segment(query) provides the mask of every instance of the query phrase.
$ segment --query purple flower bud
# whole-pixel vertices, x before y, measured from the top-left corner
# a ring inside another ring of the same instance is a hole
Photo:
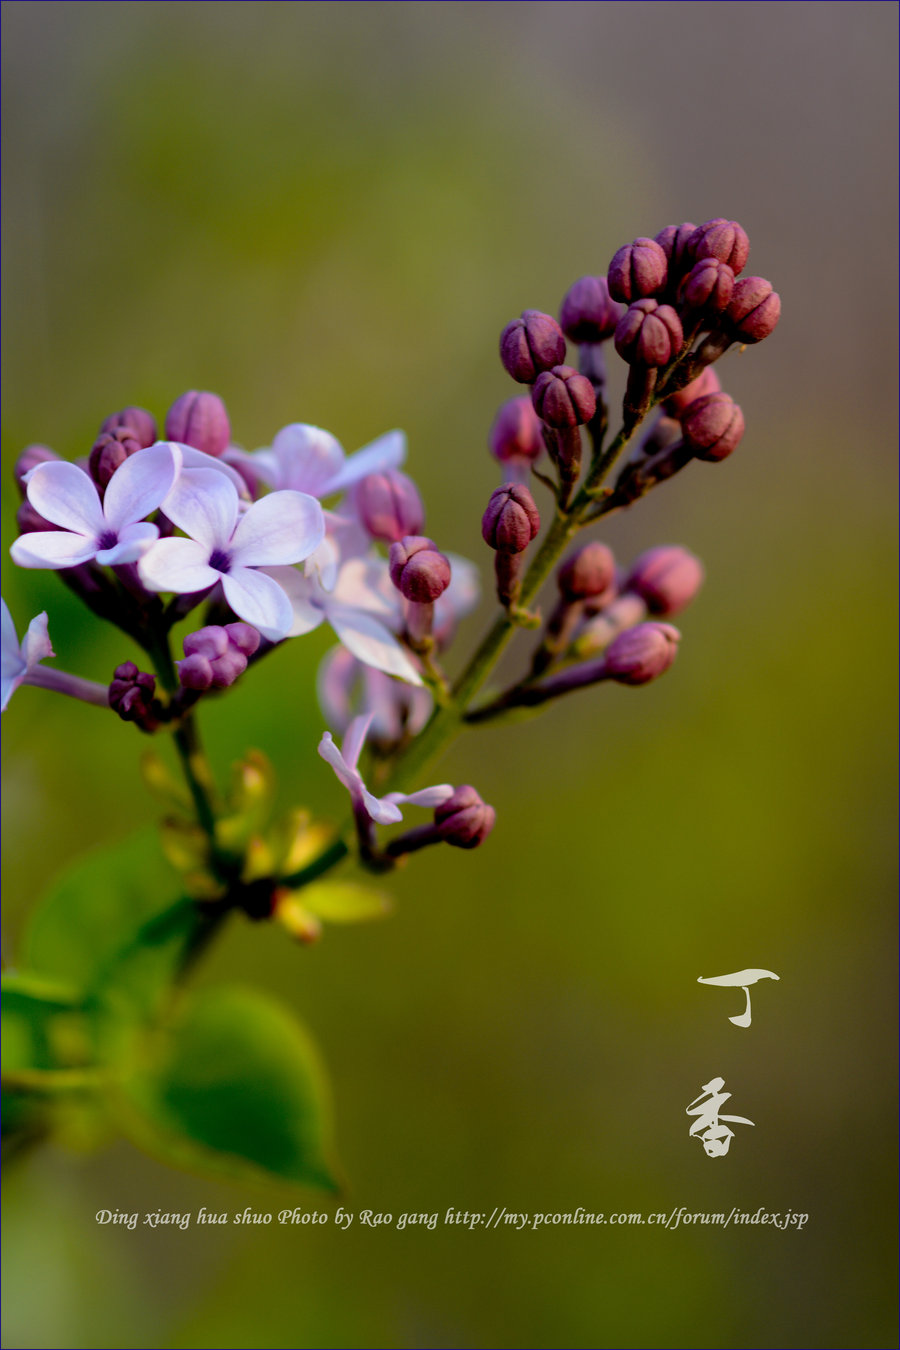
[[[207,392],[189,391],[177,399],[167,413],[165,424],[166,439],[191,446],[215,457],[221,456],[230,443],[230,424],[224,403],[217,395]]]
[[[541,371],[550,369],[565,359],[565,339],[557,322],[551,316],[536,310],[525,310],[521,317],[510,322],[503,330],[500,340],[500,353],[503,366],[515,381],[522,383],[532,383]]]
[[[616,571],[614,556],[608,546],[598,541],[592,541],[585,544],[563,562],[557,573],[557,582],[562,595],[570,601],[580,600],[599,596],[608,591],[615,581]]]
[[[639,595],[652,615],[665,618],[674,616],[690,604],[703,582],[704,570],[700,559],[680,546],[659,546],[642,554],[635,562],[624,584],[623,590]]]
[[[504,403],[499,409],[490,432],[489,445],[494,456],[503,464],[523,462],[530,464],[538,459],[545,449],[540,421],[528,396],[519,396]]]
[[[130,427],[121,427],[113,431],[101,433],[92,448],[88,462],[90,476],[99,489],[104,492],[113,474],[126,459],[143,447]]]
[[[731,301],[725,315],[725,322],[732,336],[745,344],[760,342],[773,331],[779,320],[781,308],[780,296],[774,291],[770,282],[760,277],[746,277],[736,283]]]
[[[682,389],[674,393],[665,399],[663,405],[666,412],[673,418],[680,418],[692,402],[709,394],[721,392],[721,385],[717,374],[712,366],[707,366],[699,376],[688,384]]]
[[[423,503],[413,479],[396,469],[389,469],[370,474],[353,487],[352,498],[357,514],[367,532],[375,539],[392,544],[407,535],[417,535],[423,527],[425,515]]]
[[[583,276],[571,286],[563,300],[560,312],[560,325],[566,337],[578,344],[599,343],[611,337],[622,314],[622,308],[611,298],[606,276]]]
[[[152,674],[140,672],[134,662],[128,661],[116,667],[108,693],[109,704],[122,720],[136,723],[142,730],[151,731],[159,724],[158,709],[154,706],[155,678]]]
[[[475,848],[487,838],[494,826],[496,815],[494,808],[484,802],[476,790],[471,785],[464,785],[455,789],[452,796],[434,810],[434,823],[442,840],[452,846],[468,849]]]
[[[656,240],[644,237],[640,237],[617,251],[610,264],[607,277],[609,292],[614,300],[630,303],[641,298],[651,296],[666,284],[668,262],[664,250]]]
[[[666,672],[675,660],[680,634],[677,629],[666,623],[651,622],[640,624],[622,633],[612,642],[603,659],[603,668],[605,676],[617,682],[636,686],[652,681]]]
[[[749,253],[749,241],[745,231],[737,222],[729,221],[724,218],[714,218],[697,227],[688,243],[688,251],[696,262],[710,256],[729,265],[736,276],[741,272],[746,264]]]
[[[260,636],[256,629],[245,623],[233,623],[223,627],[207,626],[185,637],[183,644],[186,659],[176,662],[180,684],[184,688],[201,691],[211,688],[227,688],[246,670],[249,658],[259,647]]]
[[[682,416],[681,422],[684,439],[697,458],[717,462],[729,456],[741,440],[745,427],[743,415],[740,408],[729,395],[722,392],[707,395],[691,403]]]
[[[725,310],[730,303],[735,284],[734,273],[729,265],[714,257],[706,257],[696,262],[682,284],[679,297],[681,306],[689,311],[717,314]]]
[[[141,448],[147,448],[155,443],[158,438],[155,419],[147,410],[134,406],[130,406],[107,417],[100,426],[100,433],[113,432],[121,428],[129,428],[134,438],[138,440]]]
[[[682,439],[681,424],[673,417],[659,415],[652,424],[649,430],[640,443],[640,456],[645,458],[656,454],[668,448]]]
[[[14,476],[18,487],[24,496],[28,485],[24,482],[25,476],[40,463],[60,460],[60,457],[48,447],[38,444],[27,446],[18,458],[14,466]]]
[[[659,303],[653,299],[642,299],[632,304],[618,324],[615,335],[615,347],[620,356],[629,363],[651,368],[664,366],[677,355],[683,343],[683,331],[679,316],[671,306]]]
[[[482,535],[488,546],[499,552],[514,554],[521,553],[538,534],[540,527],[540,516],[531,493],[526,486],[518,484],[508,484],[494,490],[482,519]]]
[[[435,601],[447,588],[450,582],[451,570],[449,560],[437,550],[435,543],[426,537],[408,536],[391,545],[389,556],[389,571],[393,583],[405,598],[415,603],[426,604]]]
[[[596,412],[596,394],[589,380],[580,374],[572,366],[556,365],[553,369],[542,372],[536,380],[532,392],[532,402],[537,415],[549,426],[563,430],[589,422]]]
[[[16,514],[16,525],[20,534],[42,531],[56,531],[60,527],[47,520],[26,500],[19,507]]]
[[[669,283],[674,277],[679,277],[690,268],[692,260],[688,252],[688,245],[697,228],[693,223],[686,222],[678,226],[667,226],[655,236],[655,241],[659,244],[667,258]]]

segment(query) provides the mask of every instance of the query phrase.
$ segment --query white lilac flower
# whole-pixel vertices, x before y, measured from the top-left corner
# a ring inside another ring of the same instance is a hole
[[[355,812],[362,813],[377,824],[395,823],[403,819],[398,803],[434,807],[440,805],[453,795],[452,785],[444,784],[425,788],[411,794],[392,792],[379,799],[368,791],[357,768],[359,758],[371,721],[371,715],[353,719],[344,737],[341,751],[335,744],[330,732],[325,731],[318,747],[318,754],[330,765],[340,782],[348,789]]]
[[[335,437],[323,429],[302,422],[287,426],[277,433],[270,447],[249,453],[232,446],[226,453],[226,458],[235,464],[243,464],[271,488],[296,490],[320,498],[342,491],[372,473],[398,467],[406,456],[406,437],[401,430],[390,431],[349,457]]]
[[[184,470],[162,506],[166,514],[189,538],[161,538],[141,559],[139,571],[143,584],[152,590],[186,594],[204,591],[221,582],[227,604],[238,616],[274,642],[288,635],[294,619],[291,604],[282,587],[260,568],[292,564],[307,559],[323,541],[325,528],[322,510],[315,498],[296,491],[276,491],[252,504],[241,514],[238,494],[231,481],[216,471],[205,468]]]
[[[317,692],[320,708],[327,723],[336,731],[345,732],[354,716],[360,714],[371,714],[370,736],[380,743],[394,746],[406,734],[414,737],[424,728],[431,714],[433,702],[430,692],[423,686],[415,687],[361,662],[345,646],[339,645],[330,650],[320,664],[317,676]]]
[[[45,530],[23,534],[11,545],[11,556],[18,565],[31,568],[69,568],[95,559],[100,565],[118,565],[136,562],[158,537],[158,527],[144,519],[158,508],[172,489],[182,465],[179,449],[165,442],[133,453],[111,476],[102,501],[97,488],[89,476],[75,464],[64,461],[39,463],[28,475],[27,494],[31,507],[59,530]]]
[[[5,601],[0,599],[0,711],[5,711],[12,695],[21,684],[27,681],[35,667],[46,658],[55,656],[48,634],[48,613],[43,612],[32,620],[20,646],[9,609]]]

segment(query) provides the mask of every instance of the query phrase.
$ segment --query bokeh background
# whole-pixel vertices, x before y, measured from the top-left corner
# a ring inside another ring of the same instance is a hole
[[[3,375],[4,539],[13,537],[12,460],[27,442],[44,441],[71,458],[88,451],[103,416],[130,402],[163,412],[188,387],[222,393],[238,440],[253,448],[294,419],[329,427],[350,451],[393,425],[404,426],[435,539],[489,567],[478,521],[497,476],[484,442],[496,406],[513,392],[495,357],[499,328],[525,306],[554,310],[571,280],[604,269],[619,244],[685,219],[739,218],[752,238],[750,271],[771,277],[784,302],[776,336],[719,367],[749,424],[741,450],[723,466],[697,464],[606,533],[622,560],[657,542],[684,542],[706,560],[706,590],[683,618],[681,656],[668,678],[644,690],[598,689],[527,724],[461,740],[432,778],[474,783],[498,809],[498,829],[478,854],[434,850],[391,881],[398,911],[382,926],[334,930],[308,951],[265,926],[234,923],[198,979],[259,982],[303,1017],[328,1057],[352,1210],[672,1211],[805,1211],[805,1230],[576,1228],[490,1233],[438,1228],[98,1229],[96,1210],[278,1210],[295,1196],[182,1176],[120,1143],[98,1156],[47,1148],[8,1177],[6,1346],[82,1347],[882,1347],[894,1342],[894,560],[896,303],[896,6],[860,3],[9,3],[4,5]],[[139,737],[93,710],[25,688],[4,719],[6,942],[12,949],[40,889],[89,843],[120,839],[153,808],[138,782]],[[218,769],[252,744],[276,762],[283,799],[339,812],[340,790],[318,758],[314,670],[329,641],[319,634],[291,645],[203,717]],[[101,680],[132,651],[85,616],[50,573],[16,573],[4,557],[3,588],[19,626],[46,607],[61,666]],[[688,1139],[685,1106],[717,1072],[751,1120],[719,1162]],[[778,971],[782,982],[758,990],[749,1033],[727,1023],[742,995],[699,987],[696,978],[753,964]],[[468,622],[459,645],[472,645],[488,611]]]

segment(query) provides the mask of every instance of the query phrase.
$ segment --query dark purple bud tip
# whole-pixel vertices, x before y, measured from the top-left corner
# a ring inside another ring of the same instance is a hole
[[[673,275],[680,275],[685,271],[690,270],[692,260],[688,253],[688,245],[697,228],[695,224],[687,221],[679,225],[666,227],[655,236],[655,240],[663,250],[667,258],[670,283]]]
[[[696,262],[709,256],[729,265],[735,275],[739,274],[746,264],[749,253],[749,241],[746,233],[738,223],[721,218],[714,218],[697,227],[688,243],[688,251]]]
[[[598,541],[591,541],[580,548],[563,562],[557,573],[557,580],[560,591],[565,598],[573,601],[599,596],[608,590],[615,580],[616,570],[613,553],[608,546]]]
[[[640,443],[640,453],[645,457],[650,457],[674,445],[682,439],[681,425],[675,418],[659,415],[652,424],[649,430]]]
[[[596,394],[589,380],[570,366],[558,365],[551,370],[542,372],[535,382],[532,392],[532,402],[537,415],[548,425],[560,430],[572,428],[590,421],[596,410]]]
[[[773,331],[779,321],[781,309],[780,297],[773,289],[771,283],[761,277],[746,277],[737,282],[725,316],[725,321],[729,332],[742,343],[749,344],[761,341]]]
[[[224,627],[208,626],[186,636],[183,643],[185,659],[176,663],[181,687],[197,690],[230,687],[245,670],[249,657],[259,648],[260,636],[256,629],[244,623],[234,623]]]
[[[447,588],[450,582],[451,570],[449,560],[437,550],[435,543],[426,537],[408,536],[391,545],[389,556],[389,570],[393,583],[406,599],[416,603],[426,604],[435,601]]]
[[[743,436],[745,425],[741,409],[727,393],[719,392],[703,396],[690,404],[683,414],[681,421],[684,439],[697,458],[709,461],[720,461],[729,456],[737,446]]]
[[[166,439],[188,445],[215,457],[221,456],[230,444],[230,423],[223,401],[217,395],[207,392],[189,391],[176,400],[167,414],[165,424]]]
[[[156,724],[153,707],[155,688],[155,678],[152,674],[140,672],[134,662],[126,661],[116,668],[108,692],[109,705],[123,721],[135,722],[147,729]]]
[[[519,396],[504,403],[498,411],[489,436],[489,446],[496,458],[503,463],[519,460],[533,462],[539,458],[545,448],[540,421],[528,396]]]
[[[388,543],[393,543],[408,535],[418,535],[424,524],[425,515],[423,503],[413,480],[399,470],[390,469],[365,476],[353,489],[352,498],[361,523],[372,538]]]
[[[611,337],[622,314],[622,308],[610,295],[606,276],[583,276],[572,285],[563,300],[560,312],[560,325],[566,337],[577,344],[598,343]]]
[[[651,368],[665,366],[678,354],[683,343],[683,329],[677,312],[669,305],[659,303],[653,299],[641,299],[630,305],[617,327],[615,335],[615,347],[620,356],[629,363]]]
[[[496,551],[511,554],[521,553],[538,534],[540,527],[540,516],[529,488],[519,484],[506,484],[493,492],[482,520],[482,534],[486,543]]]
[[[452,796],[434,810],[434,821],[443,841],[453,846],[468,849],[475,848],[485,840],[493,828],[496,817],[495,809],[484,802],[476,790],[471,785],[464,785],[455,789]]]
[[[18,487],[24,496],[27,486],[24,480],[26,475],[40,463],[59,460],[59,456],[48,447],[38,444],[27,446],[18,458],[14,466],[14,476]]]
[[[158,438],[156,422],[151,413],[140,407],[130,406],[106,418],[101,425],[99,433],[114,432],[121,428],[129,427],[134,438],[138,440],[141,448],[147,448],[155,443]]]
[[[93,446],[88,460],[90,476],[101,491],[105,490],[114,473],[126,459],[143,447],[131,428],[121,427],[113,431],[102,433]]]
[[[704,581],[704,570],[699,558],[680,546],[659,546],[642,554],[635,562],[623,586],[623,590],[638,595],[644,602],[651,614],[663,618],[671,617],[688,607]]]
[[[679,298],[683,307],[690,311],[717,314],[723,312],[731,301],[735,283],[734,273],[729,265],[714,257],[706,257],[696,262],[682,285]]]
[[[562,362],[565,356],[565,339],[558,323],[551,316],[536,310],[525,310],[521,317],[510,322],[503,330],[500,340],[500,353],[503,366],[515,381],[522,383],[532,383],[540,372],[551,368]]]
[[[603,660],[603,667],[605,675],[617,682],[632,685],[640,685],[652,681],[666,672],[675,660],[680,634],[677,629],[666,623],[650,622],[641,624],[622,633],[611,644]]]
[[[708,365],[700,375],[681,390],[673,394],[664,400],[663,406],[667,414],[674,418],[680,418],[691,403],[709,394],[721,392],[721,385],[714,367]]]
[[[653,295],[665,285],[668,265],[666,254],[658,242],[651,238],[640,237],[617,251],[610,264],[607,276],[609,292],[614,300],[630,303],[641,298]]]

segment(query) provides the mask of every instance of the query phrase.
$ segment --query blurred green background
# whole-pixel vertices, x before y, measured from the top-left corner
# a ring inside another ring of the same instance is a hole
[[[706,561],[707,587],[682,620],[682,652],[669,678],[647,689],[599,688],[523,727],[488,730],[460,742],[426,781],[473,782],[499,812],[496,833],[479,853],[425,853],[391,882],[398,911],[384,926],[330,931],[316,949],[297,949],[275,928],[234,923],[198,978],[256,982],[289,1002],[327,1055],[352,1210],[672,1211],[808,1211],[805,1230],[577,1228],[475,1234],[459,1228],[98,1229],[96,1210],[278,1210],[296,1197],[176,1174],[121,1143],[99,1156],[45,1149],[7,1180],[6,1346],[15,1347],[879,1347],[894,1344],[894,427],[896,348],[895,5],[883,3],[6,3],[4,7],[3,480],[24,444],[41,440],[71,458],[87,452],[104,415],[133,402],[163,413],[187,387],[221,392],[238,442],[255,448],[290,420],[327,426],[349,450],[400,424],[439,544],[488,564],[478,521],[497,474],[484,445],[494,409],[513,392],[495,357],[499,328],[525,306],[554,310],[573,278],[604,269],[619,244],[685,219],[738,218],[751,234],[751,265],[781,291],[784,317],[774,338],[719,367],[749,424],[741,450],[723,466],[696,464],[604,535],[624,561],[656,542],[683,542]],[[118,840],[153,810],[137,776],[141,737],[90,709],[25,688],[4,720],[6,947],[14,952],[25,916],[52,875],[93,841]],[[202,717],[218,770],[253,745],[276,762],[283,799],[338,812],[341,791],[314,752],[322,727],[312,688],[326,636],[296,641]],[[102,680],[131,650],[82,613],[51,573],[16,573],[4,555],[3,589],[19,628],[45,607],[60,666]],[[753,1120],[718,1162],[687,1137],[686,1106],[714,1073],[724,1075],[734,1111]],[[757,992],[750,1032],[728,1025],[741,994],[703,988],[695,979],[755,964],[782,976]],[[4,539],[11,540],[17,498],[4,489]],[[467,622],[459,649],[473,643],[486,613]]]

